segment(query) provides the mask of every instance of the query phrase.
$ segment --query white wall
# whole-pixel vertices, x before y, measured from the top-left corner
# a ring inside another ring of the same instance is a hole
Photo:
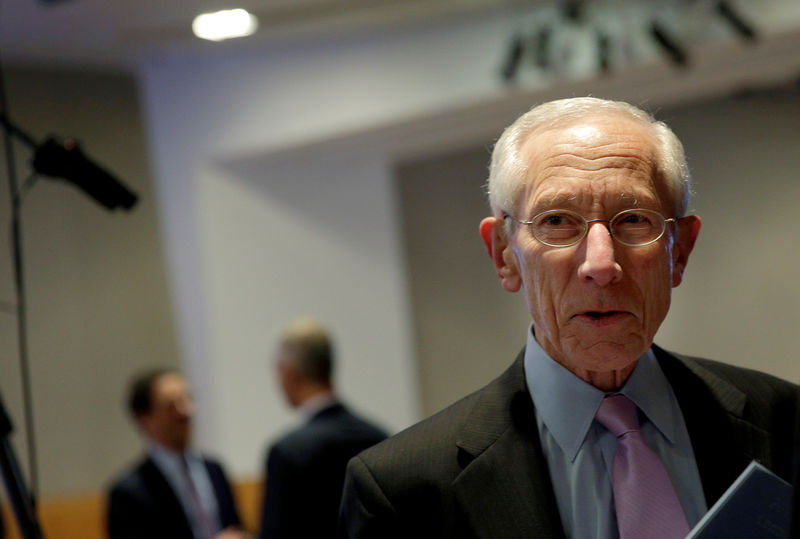
[[[210,327],[214,328],[211,354],[217,388],[229,398],[217,400],[218,411],[224,419],[220,426],[222,448],[236,463],[259,456],[264,443],[285,424],[284,408],[271,367],[278,333],[290,318],[312,313],[329,325],[336,341],[339,364],[337,384],[342,396],[362,412],[395,431],[417,418],[416,376],[411,359],[403,265],[399,252],[391,185],[384,163],[361,159],[335,166],[336,175],[330,176],[331,167],[312,159],[264,176],[255,170],[239,177],[223,173],[203,178],[201,188],[202,230],[206,256],[203,266],[208,268]]]
[[[403,226],[404,245],[408,267],[417,359],[419,364],[422,405],[426,414],[430,414],[487,383],[507,367],[522,347],[530,319],[523,296],[503,291],[478,232],[478,223],[490,213],[483,188],[487,173],[489,149],[480,147],[399,164],[396,175]]]
[[[798,331],[800,327],[800,288],[795,283],[800,241],[800,220],[796,219],[800,196],[798,173],[800,166],[800,90],[776,89],[763,93],[695,104],[664,112],[664,119],[672,124],[688,151],[695,182],[693,210],[704,219],[701,232],[682,284],[674,292],[671,312],[658,336],[659,342],[687,353],[719,359],[735,364],[768,372],[795,382],[800,382],[800,364],[797,360]]]

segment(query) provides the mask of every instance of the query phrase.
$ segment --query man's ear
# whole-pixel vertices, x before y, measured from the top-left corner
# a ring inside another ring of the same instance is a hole
[[[497,274],[504,289],[510,292],[517,292],[521,286],[521,280],[515,255],[510,245],[504,228],[505,224],[502,219],[494,217],[487,217],[481,221],[479,230],[490,257],[496,269]]]
[[[672,252],[673,262],[672,286],[677,287],[682,281],[683,274],[687,265],[689,256],[692,251],[701,227],[701,220],[699,216],[691,215],[678,219],[676,224],[677,230]]]

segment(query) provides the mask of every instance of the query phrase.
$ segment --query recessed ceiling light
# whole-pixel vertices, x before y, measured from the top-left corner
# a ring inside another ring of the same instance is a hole
[[[195,35],[200,38],[215,41],[219,41],[231,38],[247,36],[255,32],[258,26],[258,22],[257,18],[243,9],[233,9],[197,15],[192,24],[192,28]]]

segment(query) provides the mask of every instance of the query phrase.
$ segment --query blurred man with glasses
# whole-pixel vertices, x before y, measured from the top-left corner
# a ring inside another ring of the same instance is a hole
[[[349,537],[455,537],[682,538],[754,458],[786,479],[791,475],[792,427],[798,387],[771,376],[707,360],[669,353],[652,342],[669,309],[671,290],[681,282],[701,226],[700,217],[688,214],[690,179],[681,144],[669,127],[629,104],[590,98],[576,98],[545,103],[530,110],[506,129],[494,148],[487,187],[492,214],[480,223],[480,233],[504,290],[523,293],[532,319],[525,346],[509,369],[487,386],[419,424],[362,453],[350,462],[341,513],[342,533]]]

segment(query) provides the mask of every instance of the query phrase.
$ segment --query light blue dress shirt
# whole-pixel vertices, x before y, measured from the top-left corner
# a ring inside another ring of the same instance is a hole
[[[195,507],[191,497],[190,487],[186,479],[181,460],[185,458],[188,466],[189,474],[196,490],[201,504],[214,532],[219,532],[221,528],[218,505],[211,481],[206,467],[201,457],[193,453],[179,454],[169,450],[157,444],[151,444],[148,450],[148,454],[165,477],[175,493],[184,509],[192,528],[194,536],[199,539],[206,539],[198,518],[195,514]]]
[[[617,443],[616,437],[593,419],[605,393],[580,379],[548,356],[536,341],[530,328],[524,362],[527,385],[535,406],[538,430],[555,492],[557,504],[566,536],[572,539],[615,539],[619,537],[613,501],[612,465]],[[676,398],[652,351],[648,350],[639,358],[636,368],[620,391],[638,406],[642,434],[648,444],[661,458],[676,490],[690,526],[694,526],[705,513],[707,508],[700,478],[687,429]]]

